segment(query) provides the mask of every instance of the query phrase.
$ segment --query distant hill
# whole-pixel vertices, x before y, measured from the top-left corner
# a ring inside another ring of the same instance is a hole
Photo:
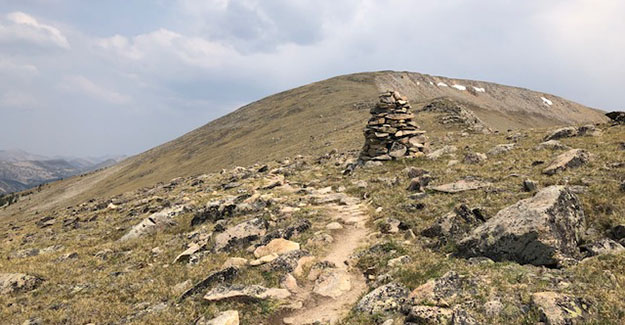
[[[43,184],[91,171],[110,166],[118,162],[119,159],[107,159],[93,158],[81,159],[79,158],[53,159],[40,155],[33,154],[19,150],[0,150],[0,194],[20,191],[34,187]]]
[[[84,199],[92,197],[113,195],[177,177],[210,172],[237,165],[247,165],[300,154],[319,154],[333,148],[341,150],[359,149],[363,143],[362,130],[369,116],[369,109],[381,91],[394,89],[407,96],[415,109],[422,107],[436,99],[445,98],[461,104],[475,115],[492,130],[501,131],[512,129],[555,126],[599,122],[606,121],[605,113],[550,94],[487,82],[449,78],[409,72],[382,71],[345,75],[310,84],[273,95],[252,103],[169,142],[126,160],[114,168],[80,180],[81,187],[72,186],[72,181],[57,185],[56,191],[65,193],[63,199]],[[55,202],[54,194],[50,194],[47,201]]]

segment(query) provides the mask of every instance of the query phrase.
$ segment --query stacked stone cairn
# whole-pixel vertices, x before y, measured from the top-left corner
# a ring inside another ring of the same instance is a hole
[[[372,116],[368,122],[364,132],[365,136],[365,144],[358,160],[365,161],[386,161],[418,157],[428,153],[429,147],[425,131],[420,130],[414,119],[414,114],[410,112],[411,107],[406,98],[402,96],[396,91],[388,91],[379,95],[379,101],[376,105],[370,112]]]

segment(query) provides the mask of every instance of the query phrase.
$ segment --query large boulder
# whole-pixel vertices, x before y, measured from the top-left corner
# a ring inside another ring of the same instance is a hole
[[[0,295],[8,294],[20,292],[25,292],[30,291],[35,289],[43,282],[42,278],[36,276],[20,273],[0,273]]]
[[[578,135],[578,129],[575,127],[565,127],[556,130],[551,133],[544,138],[544,141],[555,140],[562,139],[560,138],[574,137]]]
[[[509,260],[524,264],[551,266],[557,266],[571,258],[576,258],[580,255],[578,245],[585,226],[585,216],[578,199],[568,188],[561,186],[550,186],[539,191],[534,197],[520,201],[502,210],[494,217],[472,231],[467,238],[458,243],[458,254],[467,257],[485,256],[497,261]]]
[[[215,246],[214,248],[216,252],[220,252],[229,250],[236,246],[241,246],[246,245],[255,240],[257,240],[266,233],[268,226],[267,221],[261,218],[254,218],[229,228],[225,231],[215,236]]]
[[[582,149],[572,149],[568,151],[559,155],[543,170],[543,174],[552,175],[570,168],[576,168],[581,166],[589,162],[590,158],[590,154],[586,151]]]
[[[615,112],[610,112],[605,115],[613,121],[613,123],[621,124],[625,124],[625,112],[619,111],[613,111]]]

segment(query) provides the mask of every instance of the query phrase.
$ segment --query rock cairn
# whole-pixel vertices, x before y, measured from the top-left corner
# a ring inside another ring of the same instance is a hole
[[[376,105],[370,112],[372,116],[368,122],[364,132],[365,136],[365,144],[360,156],[360,161],[367,161],[371,160],[382,161],[395,160],[405,158],[417,157],[426,154],[429,148],[425,134],[425,131],[419,129],[418,125],[414,122],[414,115],[410,111],[411,107],[406,98],[402,96],[396,91],[388,91],[379,95],[379,101]]]

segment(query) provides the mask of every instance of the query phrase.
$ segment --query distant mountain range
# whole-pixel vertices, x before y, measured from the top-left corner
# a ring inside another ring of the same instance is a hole
[[[41,155],[29,153],[21,150],[0,150],[0,194],[8,193],[25,190],[42,184],[110,166],[120,161],[126,157],[123,156],[108,156],[84,158],[66,157],[49,157]]]

